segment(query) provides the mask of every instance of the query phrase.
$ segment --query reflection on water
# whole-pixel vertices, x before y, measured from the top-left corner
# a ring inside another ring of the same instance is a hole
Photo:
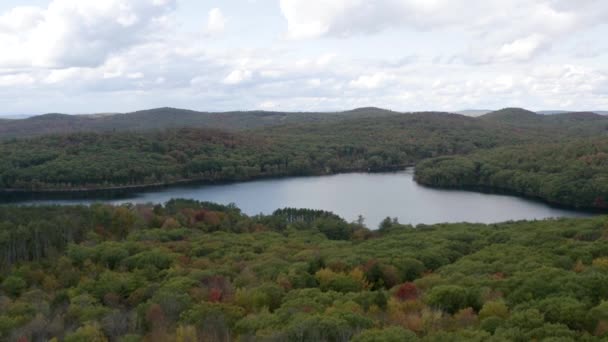
[[[326,176],[274,179],[218,185],[187,185],[119,194],[103,192],[77,197],[72,193],[69,198],[51,198],[45,194],[43,198],[3,197],[2,202],[25,204],[87,204],[95,202],[102,202],[118,204],[127,202],[140,203],[163,203],[172,198],[185,198],[229,204],[234,203],[247,214],[272,213],[276,208],[291,207],[320,209],[332,211],[350,221],[355,220],[358,215],[363,215],[369,228],[375,228],[382,219],[388,216],[397,217],[401,223],[424,224],[447,222],[475,222],[490,223],[510,220],[539,219],[550,217],[564,217],[589,216],[589,213],[555,208],[539,202],[512,196],[463,191],[432,189],[418,185],[413,179],[413,169],[392,173],[355,173]]]

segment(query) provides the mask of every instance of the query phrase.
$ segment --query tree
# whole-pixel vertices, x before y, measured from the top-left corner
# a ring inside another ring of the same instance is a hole
[[[395,297],[402,301],[409,300],[413,300],[418,298],[419,292],[415,284],[410,282],[408,282],[403,284],[398,287],[396,292],[395,293]]]
[[[586,317],[588,310],[586,305],[571,297],[552,297],[543,300],[539,304],[539,306],[544,315],[546,321],[554,323],[562,323],[574,330],[581,330],[585,328],[586,324]]]
[[[2,283],[2,289],[12,296],[18,296],[27,286],[27,284],[25,280],[20,277],[12,275],[9,275]]]
[[[489,317],[497,317],[501,319],[506,319],[509,314],[509,310],[505,303],[501,301],[492,301],[484,303],[484,304],[479,313],[479,319],[482,320]]]
[[[479,306],[479,298],[477,293],[455,285],[441,285],[433,288],[427,296],[427,301],[429,304],[447,312],[453,314],[462,309],[469,307],[475,307]]]

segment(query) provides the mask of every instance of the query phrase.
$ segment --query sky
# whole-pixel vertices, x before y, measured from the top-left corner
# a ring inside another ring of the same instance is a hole
[[[249,110],[306,111],[332,111],[374,106],[401,111],[483,109],[522,107],[534,110],[607,110],[608,103],[608,0],[188,0],[1,0],[0,8],[0,115],[33,114],[56,112],[79,114],[90,113],[125,112],[165,106],[207,111]]]

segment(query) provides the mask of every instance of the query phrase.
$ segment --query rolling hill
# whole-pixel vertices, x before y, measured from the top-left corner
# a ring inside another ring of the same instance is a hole
[[[550,115],[540,114],[520,108],[505,108],[479,117],[479,119],[488,122],[503,124],[512,128],[516,128],[539,129],[546,133],[552,133],[558,135],[585,137],[596,135],[605,135],[608,131],[608,117],[592,112],[574,112],[558,113]]]
[[[305,123],[341,120],[347,118],[362,118],[387,116],[398,114],[395,112],[373,107],[361,108],[340,112],[299,112],[295,113],[283,112],[251,111],[239,111],[215,113],[196,111],[166,107],[121,114],[95,115],[85,115],[45,114],[24,119],[0,120],[0,138],[18,138],[54,134],[65,134],[78,132],[146,131],[179,128],[206,128],[233,131],[266,127],[292,123]]]
[[[529,123],[537,123],[543,121],[543,116],[531,111],[521,108],[505,108],[500,110],[494,111],[480,116],[480,119],[491,121],[513,124],[517,124],[519,125]]]
[[[0,139],[33,137],[37,136],[83,132],[94,132],[99,133],[129,131],[136,131],[140,132],[182,128],[201,128],[231,131],[255,130],[270,127],[310,124],[328,124],[360,119],[372,119],[385,118],[407,114],[374,107],[368,107],[338,112],[280,112],[258,111],[205,112],[165,107],[120,114],[111,113],[100,115],[71,115],[55,113],[40,115],[22,119],[0,119]],[[497,124],[520,128],[536,128],[541,126],[545,129],[580,135],[601,133],[608,125],[608,117],[591,112],[560,113],[545,115],[519,108],[507,108],[474,117],[467,115],[469,119],[482,122],[486,125]],[[465,115],[454,114],[458,116],[465,117]],[[484,113],[480,111],[475,115]]]

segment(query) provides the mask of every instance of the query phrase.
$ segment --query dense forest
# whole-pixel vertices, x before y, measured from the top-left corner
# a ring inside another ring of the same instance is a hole
[[[426,160],[416,165],[415,179],[420,183],[433,186],[457,188],[480,188],[504,190],[523,195],[540,198],[551,203],[566,205],[570,207],[608,209],[608,138],[588,138],[588,139],[546,144],[530,144],[492,149],[473,153],[465,156],[449,156]]]
[[[422,113],[418,114],[388,116],[382,119],[351,119],[344,122],[289,125],[239,133],[193,128],[145,132],[83,133],[8,140],[0,143],[0,189],[38,190],[61,189],[91,189],[173,183],[188,180],[211,181],[231,181],[273,176],[309,175],[350,171],[374,171],[398,169],[430,157],[471,152],[481,148],[489,148],[532,139],[532,134],[524,130],[517,132],[505,131],[501,126],[457,115],[437,113]]]
[[[348,223],[329,212],[286,208],[267,216],[246,217],[236,207],[174,199],[165,205],[44,207],[0,206],[0,340],[15,341],[231,341],[463,341],[598,341],[608,336],[608,226],[606,217],[501,223],[492,225],[454,224],[407,226],[387,218],[377,231],[370,231],[359,222]]]
[[[23,137],[0,140],[0,190],[40,191],[59,190],[84,190],[156,185],[190,181],[216,182],[245,180],[263,177],[314,175],[353,171],[378,171],[399,169],[433,157],[459,155],[504,146],[545,143],[604,135],[608,126],[608,119],[592,113],[571,113],[555,115],[541,115],[515,108],[505,109],[476,118],[437,112],[401,114],[375,108],[362,108],[354,111],[335,113],[289,113],[245,112],[239,122],[237,113],[204,113],[164,109],[98,117],[66,117],[50,115],[23,120],[6,120],[24,122],[27,128],[31,120],[53,132],[63,131],[61,122],[89,120],[96,125],[67,124],[66,132],[80,132],[29,137],[43,132],[34,127]],[[222,127],[227,130],[196,128],[205,125]],[[261,122],[268,118],[267,124],[248,125],[249,121]],[[177,125],[190,125],[190,128],[171,128]],[[423,183],[432,184],[425,177],[419,177]],[[218,119],[217,125],[209,123],[210,118]],[[11,125],[0,123],[12,133]]]
[[[416,180],[424,185],[499,190],[540,198],[552,203],[573,207],[606,209],[608,201],[608,166],[604,160],[608,149],[605,136],[608,128],[608,118],[592,113],[571,113],[543,115],[516,108],[508,108],[474,118],[453,114],[433,112],[403,114],[372,108],[364,108],[353,111],[336,113],[284,113],[250,112],[242,113],[242,126],[233,125],[230,117],[239,113],[223,113],[176,112],[170,108],[118,115],[125,127],[116,131],[95,121],[105,118],[85,118],[97,122],[93,129],[103,132],[82,132],[0,140],[0,191],[32,192],[90,190],[163,185],[184,182],[213,182],[242,181],[265,177],[316,175],[355,171],[387,171],[417,165]],[[219,115],[216,124],[228,130],[196,128],[208,124],[214,115]],[[248,120],[261,120],[260,116],[269,117],[267,124],[249,125]],[[148,121],[156,123],[139,127],[129,124]],[[179,124],[191,124],[191,128],[170,128]],[[169,121],[155,119],[168,114]]]

